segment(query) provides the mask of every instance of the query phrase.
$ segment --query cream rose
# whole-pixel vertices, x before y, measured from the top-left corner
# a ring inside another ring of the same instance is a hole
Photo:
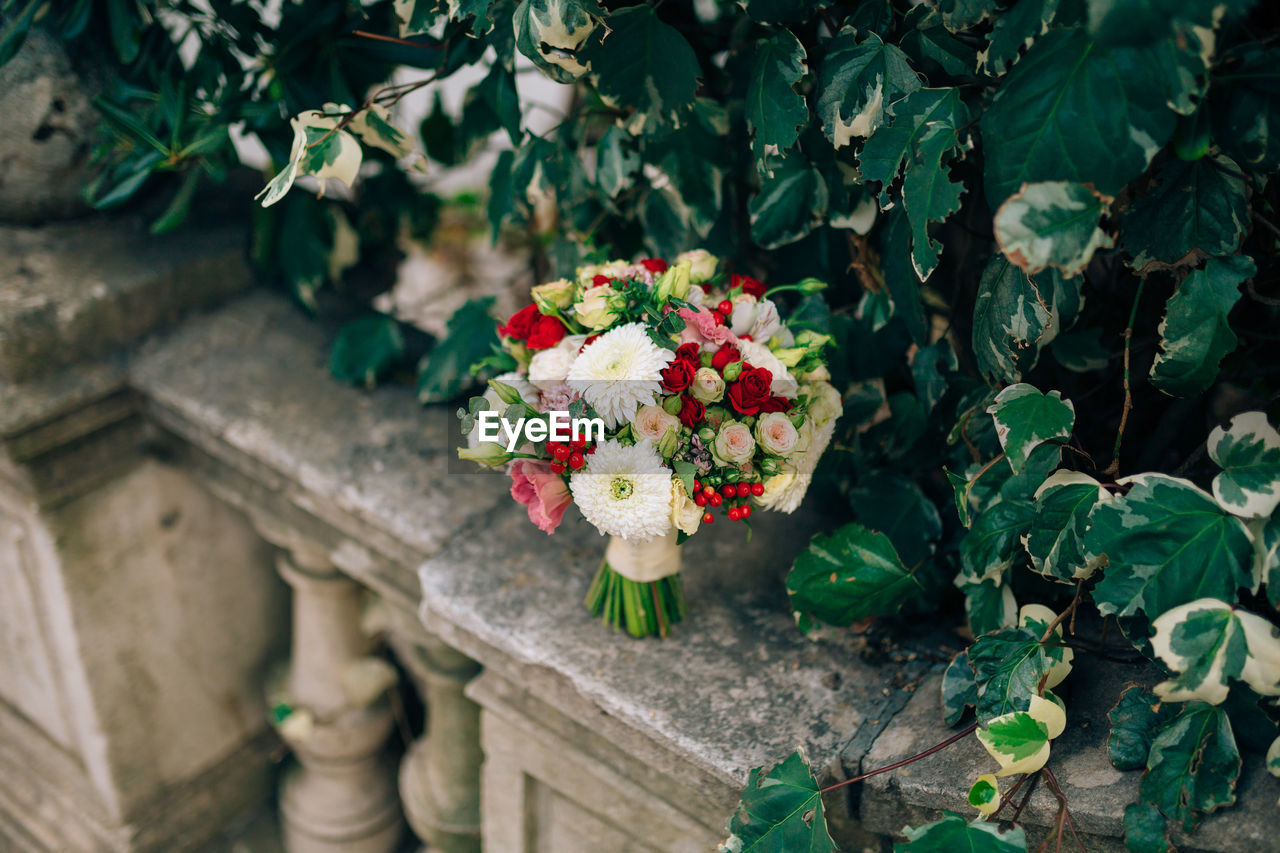
[[[676,259],[676,263],[689,262],[691,282],[697,284],[709,280],[715,276],[718,264],[718,258],[703,249],[696,249],[679,254]]]
[[[756,440],[767,452],[779,456],[787,456],[794,452],[799,439],[799,433],[786,414],[779,412],[772,412],[761,415],[757,421],[755,429]]]
[[[673,476],[672,481],[671,510],[671,523],[679,530],[688,535],[696,533],[700,524],[704,510],[698,506],[688,495],[683,481]]]
[[[843,401],[839,392],[829,382],[816,382],[804,386],[802,392],[808,397],[807,408],[810,415],[818,425],[823,425],[841,415],[843,411]]]
[[[612,307],[609,300],[615,295],[613,290],[608,284],[588,289],[581,300],[574,306],[574,310],[580,322],[589,328],[595,330],[604,329],[614,324],[620,318]]]
[[[709,367],[701,367],[695,373],[689,392],[695,399],[706,404],[711,404],[719,401],[723,398],[725,391],[725,381],[717,371]]]
[[[566,279],[561,279],[533,287],[531,291],[532,297],[542,313],[550,314],[558,310],[567,308],[573,301],[575,290],[575,284]]]
[[[727,421],[722,423],[713,442],[712,451],[717,460],[725,464],[740,465],[750,460],[754,454],[756,443],[749,428],[743,423],[735,421]]]
[[[785,508],[792,503],[797,482],[797,474],[794,468],[790,466],[785,466],[776,474],[767,478],[763,481],[764,493],[752,500],[763,509],[780,509],[785,512],[790,512],[794,510],[794,505],[789,509]]]
[[[648,439],[656,443],[660,441],[669,428],[674,427],[678,430],[680,426],[679,420],[658,406],[648,405],[639,408],[632,421],[632,429],[638,439]]]
[[[530,362],[528,379],[534,386],[543,391],[548,391],[563,382],[567,377],[570,368],[586,338],[585,334],[564,337],[556,347],[536,352]]]

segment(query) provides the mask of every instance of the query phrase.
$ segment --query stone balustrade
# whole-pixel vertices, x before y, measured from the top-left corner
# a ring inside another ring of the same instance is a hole
[[[33,284],[0,280],[0,748],[0,848],[59,851],[217,849],[277,793],[281,842],[288,851],[390,851],[414,838],[447,853],[586,853],[590,851],[709,851],[715,848],[750,768],[775,761],[803,744],[823,780],[832,781],[899,759],[947,736],[938,711],[936,674],[947,645],[929,629],[886,649],[845,631],[811,641],[796,632],[781,593],[781,575],[821,518],[761,516],[750,545],[742,528],[719,524],[685,546],[690,616],[667,641],[626,639],[591,621],[580,603],[606,542],[573,514],[554,537],[544,537],[507,496],[504,480],[451,462],[452,413],[421,408],[403,387],[364,391],[340,386],[326,375],[324,332],[278,296],[256,291],[122,349],[110,348],[181,313],[174,307],[91,334],[51,320],[40,333],[28,325],[30,300],[78,300],[107,318],[133,304],[153,281],[118,257],[120,273],[94,296],[65,282],[41,297]],[[896,830],[962,804],[969,781],[988,766],[974,743],[828,797],[828,817],[844,851],[885,850]],[[1138,777],[1113,771],[1097,748],[1117,679],[1152,677],[1148,671],[1090,673],[1084,669],[1070,709],[1082,719],[1080,741],[1054,747],[1075,815],[1096,850],[1116,848],[1120,813]],[[1211,818],[1182,850],[1262,851],[1275,818],[1276,783],[1250,764],[1240,790],[1242,807]],[[243,268],[212,262],[226,248],[206,236],[178,235],[169,243],[191,268],[248,280]],[[370,696],[352,679],[361,663],[386,652],[399,666],[400,684]],[[267,704],[281,693],[297,718],[272,734]],[[99,223],[78,235],[110,252],[118,222]],[[1050,824],[1055,806],[1038,793],[1026,815],[1032,829]],[[44,233],[54,275],[85,275],[56,263],[70,248]],[[421,733],[410,729],[405,707],[418,701],[427,708]]]

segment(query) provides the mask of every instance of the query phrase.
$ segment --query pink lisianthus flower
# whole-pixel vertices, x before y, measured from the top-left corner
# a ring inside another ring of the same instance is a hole
[[[727,343],[736,344],[738,339],[727,325],[717,324],[713,313],[708,309],[701,307],[694,309],[682,307],[678,310],[679,316],[686,322],[686,328],[680,332],[680,343],[692,342],[702,344],[710,343],[718,347]]]
[[[571,501],[571,493],[561,477],[552,471],[549,463],[543,460],[515,459],[509,469],[512,482],[510,493],[514,499],[527,507],[529,518],[540,529],[549,534],[553,533],[560,523]]]

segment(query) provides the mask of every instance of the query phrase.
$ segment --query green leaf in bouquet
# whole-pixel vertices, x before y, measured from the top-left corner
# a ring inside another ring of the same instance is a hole
[[[1233,418],[1228,428],[1216,427],[1210,435],[1207,445],[1209,455],[1223,470],[1214,479],[1212,485],[1214,496],[1223,507],[1237,515],[1249,518],[1261,518],[1271,516],[1280,504],[1280,434],[1268,421],[1264,412],[1256,411],[1240,414]]]
[[[1035,274],[1051,266],[1061,270],[1064,275],[1073,276],[1081,273],[1098,249],[1111,247],[1115,240],[1100,227],[1100,220],[1107,212],[1111,199],[1083,184],[1059,181],[1024,184],[1018,192],[1008,197],[996,212],[994,220],[995,235],[1002,252],[1017,266],[1029,274]]]
[[[1112,763],[1117,769],[1126,771],[1143,769],[1147,763],[1152,743],[1157,733],[1178,715],[1178,705],[1162,704],[1158,698],[1140,686],[1130,684],[1122,693],[1117,703],[1108,714],[1111,730],[1108,739],[1108,754]]]
[[[1140,793],[1143,800],[1154,804],[1168,818],[1180,821],[1185,832],[1192,832],[1207,813],[1235,802],[1235,787],[1241,766],[1241,759],[1227,714],[1221,708],[1201,702],[1190,702],[1183,706],[1178,717],[1157,734],[1153,741],[1145,773],[1141,781]]]
[[[1165,317],[1160,329],[1160,348],[1150,372],[1151,381],[1157,388],[1172,396],[1190,396],[1206,390],[1216,379],[1222,358],[1235,349],[1238,339],[1228,323],[1228,315],[1240,297],[1240,285],[1255,273],[1254,261],[1244,255],[1209,259],[1203,268],[1193,271],[1184,279],[1166,305]]]
[[[1022,383],[1005,387],[986,411],[992,415],[1000,442],[1005,451],[1007,460],[1015,474],[1023,471],[1033,450],[1042,443],[1052,441],[1065,441],[1070,437],[1075,418],[1074,408],[1070,400],[1063,399],[1059,391],[1053,390],[1045,394],[1029,384]]]
[[[771,157],[767,159],[769,173],[762,179],[760,191],[749,202],[751,237],[756,244],[767,249],[775,249],[803,238],[819,225],[826,213],[828,198],[827,186],[820,173],[801,153],[791,153],[784,157]]]
[[[1039,38],[1009,73],[981,120],[987,202],[995,209],[1028,182],[1063,180],[1090,184],[1099,192],[1113,197],[1144,170],[1174,130],[1175,113],[1169,108],[1180,71],[1153,48],[1107,48],[1094,43],[1082,28],[1053,30]]]
[[[1137,198],[1123,219],[1121,244],[1131,257],[1130,266],[1140,272],[1153,265],[1162,266],[1197,263],[1206,257],[1232,254],[1238,249],[1249,227],[1250,219],[1247,188],[1238,166],[1226,156],[1218,154],[1188,162],[1178,158],[1168,158],[1156,172],[1157,183],[1150,192]]]
[[[330,352],[329,371],[339,381],[373,387],[379,377],[396,364],[404,354],[404,339],[396,320],[383,314],[370,314],[347,322],[340,330]]]
[[[832,626],[846,626],[857,620],[896,612],[906,600],[920,589],[920,584],[903,564],[888,537],[854,522],[843,526],[830,535],[820,534],[814,537],[808,548],[797,557],[787,577],[786,583],[792,609],[803,625],[812,617]]]
[[[1123,816],[1124,837],[1126,849],[1131,853],[1174,853],[1168,837],[1167,820],[1154,805],[1143,801],[1126,805]]]
[[[736,853],[790,853],[803,850],[809,853],[834,853],[838,849],[828,833],[820,790],[806,755],[801,748],[766,772],[764,766],[752,769],[738,807],[728,822],[729,837],[721,848]]]
[[[991,76],[1002,76],[1010,64],[1016,61],[1020,52],[1049,30],[1059,6],[1059,0],[1020,0],[1000,13],[996,18],[985,50],[978,54],[980,70]]]
[[[696,54],[678,30],[660,20],[653,8],[648,3],[619,9],[607,18],[608,35],[588,41],[583,51],[591,67],[591,76],[601,97],[608,103],[620,105],[631,111],[624,121],[626,130],[633,135],[652,132],[661,126],[675,123],[693,107],[700,73]]]
[[[809,115],[805,98],[794,88],[807,74],[805,49],[793,33],[784,28],[756,44],[746,101],[746,119],[753,133],[753,149],[758,159],[763,159],[767,150],[785,150],[795,143],[802,128],[808,123]]]
[[[969,853],[1026,853],[1027,847],[1024,829],[1018,826],[1002,831],[998,824],[979,817],[967,823],[960,815],[944,810],[940,820],[917,827],[904,828],[905,842],[894,842],[894,853],[955,853],[960,850]]]
[[[1155,655],[1175,676],[1155,686],[1154,692],[1165,701],[1181,702],[1198,699],[1218,706],[1228,697],[1228,679],[1243,680],[1260,695],[1280,695],[1280,630],[1261,617],[1214,599],[1203,599],[1168,610],[1153,622],[1152,647]]]
[[[1041,680],[1047,676],[1051,665],[1038,636],[1026,628],[1007,627],[979,637],[968,650],[969,660],[974,672],[977,689],[976,711],[981,722],[1016,711],[1025,711],[1030,707],[1031,697],[1036,696]]]
[[[975,705],[977,700],[977,689],[973,670],[969,662],[966,650],[958,653],[950,662],[943,674],[941,686],[941,700],[945,724],[952,727],[959,722],[967,708]]]
[[[1210,495],[1187,481],[1154,473],[1128,479],[1133,484],[1128,493],[1096,507],[1084,540],[1086,556],[1091,560],[1105,556],[1107,561],[1103,577],[1094,588],[1094,598],[1103,614],[1127,616],[1142,612],[1152,621],[1174,607],[1207,597],[1233,602],[1238,588],[1251,586],[1254,555],[1252,542],[1243,521],[1225,512]]]
[[[554,81],[565,84],[573,82],[587,73],[590,67],[590,60],[585,57],[588,39],[596,31],[602,10],[594,0],[521,0],[513,20],[517,49]]]
[[[1088,576],[1094,568],[1085,556],[1084,537],[1092,511],[1099,501],[1108,499],[1109,495],[1097,480],[1080,472],[1062,470],[1055,473],[1040,486],[1035,495],[1035,512],[1024,543],[1036,571],[1047,577],[1065,581],[1076,580]]]
[[[854,27],[844,27],[827,43],[827,52],[819,69],[817,111],[827,138],[837,149],[851,144],[854,139],[868,137],[886,122],[894,105],[921,85],[918,75],[912,70],[906,57],[897,46],[886,43],[873,31],[859,44]]]
[[[425,403],[442,402],[452,399],[473,382],[471,366],[488,353],[496,335],[494,322],[489,314],[492,298],[468,301],[455,311],[448,323],[449,335],[436,344],[419,365],[417,387],[419,400]]]
[[[1234,160],[1247,170],[1260,173],[1273,171],[1280,166],[1280,112],[1274,106],[1280,94],[1280,47],[1252,43],[1240,45],[1229,51],[1222,59],[1236,63],[1230,72],[1214,82],[1214,96],[1210,105],[1214,140]]]

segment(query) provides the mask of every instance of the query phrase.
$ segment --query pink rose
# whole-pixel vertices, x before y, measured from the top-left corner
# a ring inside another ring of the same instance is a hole
[[[708,342],[720,347],[727,343],[736,344],[738,339],[727,325],[718,325],[714,314],[710,310],[700,307],[694,309],[683,307],[678,310],[679,316],[686,322],[686,327],[680,334],[681,343],[695,342],[700,344]]]
[[[547,461],[521,458],[512,462],[510,469],[512,483],[510,492],[514,499],[527,507],[530,520],[546,533],[551,534],[558,527],[571,500],[571,495],[561,476],[553,473]]]

